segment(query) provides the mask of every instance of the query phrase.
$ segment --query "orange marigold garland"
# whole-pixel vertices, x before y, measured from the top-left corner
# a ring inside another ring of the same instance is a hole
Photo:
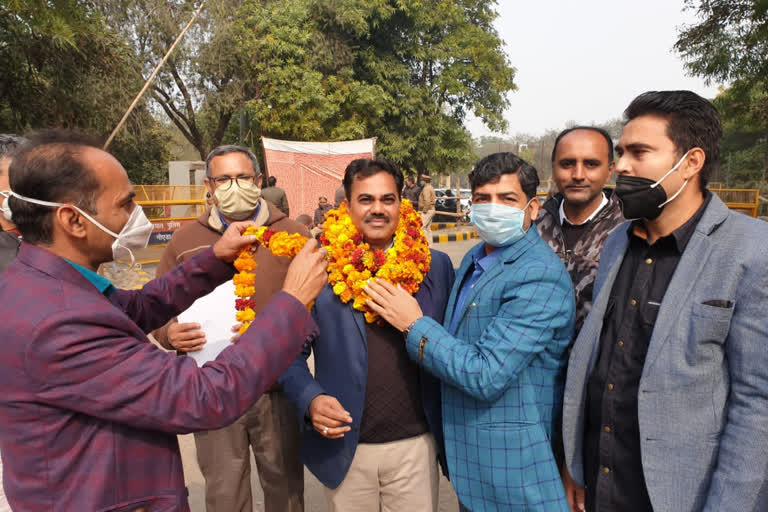
[[[236,301],[236,318],[242,325],[239,331],[240,335],[247,330],[256,315],[254,308],[255,304],[251,298],[255,292],[255,276],[253,272],[257,266],[252,254],[250,245],[241,251],[234,263],[234,268],[240,272],[233,277],[233,282],[235,286],[235,295],[239,297]],[[255,235],[258,243],[277,256],[293,257],[299,252],[306,242],[307,238],[297,233],[291,234],[284,232],[277,232],[263,226],[258,228],[254,226],[246,229],[244,235]]]
[[[431,258],[427,241],[421,228],[421,218],[409,201],[404,199],[401,204],[400,214],[392,246],[385,251],[378,249],[371,251],[370,245],[364,242],[362,234],[357,231],[346,209],[346,203],[342,203],[340,207],[327,213],[320,241],[329,253],[329,282],[343,303],[353,300],[353,308],[364,312],[366,321],[370,323],[378,320],[378,315],[368,309],[366,303],[368,296],[362,291],[368,280],[375,277],[400,286],[410,293],[415,294],[430,268]],[[236,303],[236,318],[242,325],[238,333],[243,334],[255,318],[255,303],[251,298],[255,292],[255,276],[253,272],[257,266],[249,245],[240,252],[234,264],[239,273],[234,276]],[[256,236],[257,242],[277,256],[294,257],[308,240],[302,235],[275,231],[262,226],[248,228],[243,234]]]
[[[368,309],[366,302],[369,298],[363,291],[367,281],[372,278],[383,279],[395,285],[399,285],[411,294],[415,294],[430,268],[431,258],[427,240],[422,230],[421,218],[408,200],[402,199],[399,221],[394,236],[393,245],[385,251],[378,249],[372,251],[368,243],[364,242],[362,234],[357,231],[346,209],[346,202],[342,203],[338,209],[329,211],[326,215],[320,242],[329,253],[329,282],[342,302],[347,303],[352,299],[354,309],[364,312],[366,321],[371,323],[377,320],[379,315]]]

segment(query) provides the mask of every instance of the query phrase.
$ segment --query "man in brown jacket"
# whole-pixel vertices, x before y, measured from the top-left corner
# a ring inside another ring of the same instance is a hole
[[[268,186],[262,190],[262,197],[273,204],[277,206],[279,210],[287,216],[290,216],[290,208],[285,190],[276,186],[277,180],[275,176],[270,176],[267,180]]]
[[[423,229],[426,237],[430,246],[432,245],[432,235],[431,226],[432,220],[435,214],[436,194],[431,182],[431,177],[426,174],[421,175],[422,183],[422,187],[418,201],[418,211],[421,213]]]
[[[198,462],[206,482],[206,508],[208,512],[241,512],[253,510],[250,483],[250,456],[248,448],[252,448],[260,476],[266,512],[298,512],[304,510],[303,487],[303,467],[298,457],[299,431],[295,419],[296,411],[277,387],[273,387],[243,416],[227,428],[195,434]],[[159,276],[213,244],[232,221],[249,220],[277,231],[310,235],[305,227],[289,219],[275,206],[261,197],[259,165],[254,155],[246,148],[235,146],[220,146],[207,156],[205,184],[213,200],[213,206],[193,223],[188,224],[175,232],[163,254],[157,270]],[[281,290],[290,259],[275,256],[258,245],[254,257],[258,266],[255,271],[257,286],[253,298],[257,314],[267,303],[273,294]],[[201,350],[206,340],[199,324],[173,322],[154,332],[156,339],[165,347],[183,353]],[[232,296],[232,316],[234,325],[234,300]]]

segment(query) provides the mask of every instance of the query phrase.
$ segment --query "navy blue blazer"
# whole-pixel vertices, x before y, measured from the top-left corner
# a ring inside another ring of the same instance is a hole
[[[297,408],[302,430],[300,458],[307,467],[325,486],[334,489],[343,481],[354,457],[359,438],[367,381],[368,355],[364,314],[353,309],[351,302],[343,305],[330,286],[326,286],[317,299],[312,314],[319,327],[319,336],[297,359],[279,379],[282,390]],[[415,296],[424,314],[441,323],[454,280],[454,270],[449,257],[442,252],[431,250],[431,268]],[[336,398],[354,419],[350,430],[342,439],[328,439],[317,433],[306,419],[309,403],[320,394],[327,394]],[[421,397],[427,422],[436,442],[441,465],[445,471],[441,411],[440,384],[436,378],[420,368]],[[306,359],[314,352],[315,378],[310,374]]]

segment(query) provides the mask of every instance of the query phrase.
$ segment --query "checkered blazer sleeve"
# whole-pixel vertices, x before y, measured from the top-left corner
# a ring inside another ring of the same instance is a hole
[[[555,331],[572,325],[573,307],[573,293],[569,279],[563,279],[562,270],[542,265],[531,265],[519,276],[504,276],[487,284],[474,300],[477,306],[470,309],[458,329],[459,334],[472,332],[472,326],[487,324],[478,336],[467,339],[451,335],[442,325],[427,317],[420,319],[408,333],[407,347],[411,357],[418,361],[421,347],[423,366],[442,381],[459,388],[476,399],[491,402],[497,400],[521,371],[528,367],[535,356],[549,347]]]

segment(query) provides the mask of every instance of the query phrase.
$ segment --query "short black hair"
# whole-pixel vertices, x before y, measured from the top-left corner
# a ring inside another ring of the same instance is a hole
[[[277,181],[276,177],[272,176],[269,176],[267,181],[268,185],[268,186],[272,187],[276,186]]]
[[[28,142],[15,154],[9,170],[10,186],[14,192],[23,196],[50,202],[70,203],[93,215],[97,215],[95,203],[102,185],[82,156],[83,150],[87,148],[101,148],[101,140],[85,134],[62,130],[44,130],[27,135]],[[47,245],[53,243],[53,216],[54,208],[33,204],[11,196],[9,200],[13,221],[25,241],[34,244]]]
[[[207,155],[206,162],[206,176],[211,177],[210,164],[213,158],[215,157],[232,153],[242,153],[246,155],[251,162],[255,176],[259,176],[261,173],[260,166],[258,160],[252,151],[246,147],[234,145],[223,145],[215,148]]]
[[[502,152],[489,155],[480,160],[476,165],[474,169],[469,175],[470,186],[472,191],[488,183],[493,183],[498,182],[503,174],[517,174],[522,188],[524,192],[529,200],[536,197],[539,180],[537,170],[518,156],[510,152]]]
[[[395,183],[398,197],[399,199],[404,183],[404,176],[401,170],[395,164],[383,159],[358,159],[353,161],[346,167],[343,183],[347,200],[351,200],[351,190],[354,179],[357,174],[367,177],[374,175],[380,172],[385,172],[393,176]]]
[[[563,130],[556,137],[551,156],[551,162],[555,163],[556,154],[559,143],[563,137],[574,131],[581,130],[592,131],[598,133],[606,140],[608,151],[608,165],[614,161],[614,143],[609,133],[605,130],[601,128],[592,126],[586,126],[580,125]]]
[[[706,157],[704,165],[699,173],[701,187],[704,191],[710,178],[719,165],[722,130],[720,117],[714,105],[706,99],[690,91],[680,90],[676,91],[650,91],[637,96],[623,113],[627,123],[643,115],[659,115],[667,120],[666,134],[674,143],[680,158],[692,148],[699,147],[704,151]]]

